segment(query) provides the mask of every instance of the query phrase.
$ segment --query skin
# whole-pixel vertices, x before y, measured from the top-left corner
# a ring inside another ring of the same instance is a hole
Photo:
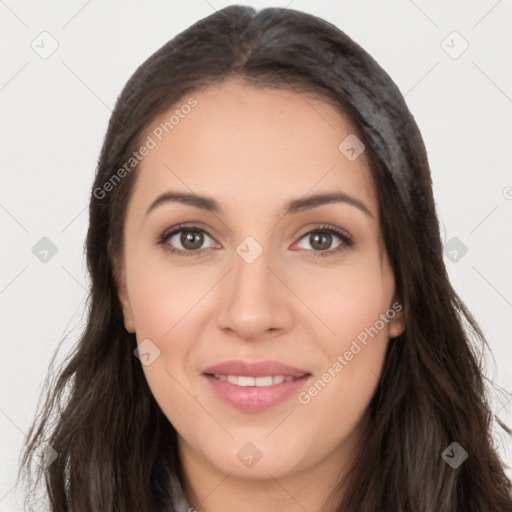
[[[375,323],[396,301],[394,280],[379,227],[378,206],[365,153],[351,162],[338,149],[338,144],[354,131],[333,107],[320,100],[289,92],[257,88],[233,79],[192,95],[199,104],[141,161],[125,221],[124,255],[116,264],[118,289],[127,331],[136,333],[138,343],[149,338],[161,352],[150,365],[142,367],[153,395],[178,434],[179,450],[185,476],[185,494],[191,506],[200,511],[318,511],[358,449],[369,403],[377,387],[388,343],[403,331],[403,312],[396,314],[308,404],[300,404],[296,395],[263,412],[244,412],[219,400],[201,374],[207,366],[234,358],[248,361],[277,360],[311,372],[313,383],[347,351],[358,334]],[[374,217],[349,204],[338,202],[283,216],[283,206],[290,200],[320,192],[341,191],[362,201]],[[184,221],[205,229],[200,255],[180,256],[165,250],[165,246],[192,252],[195,245],[180,244],[180,233],[162,245],[154,243],[163,232]],[[161,193],[171,190],[204,195],[217,200],[223,213],[210,212],[176,202],[165,202],[146,215],[149,206]],[[313,237],[323,225],[344,230],[353,238],[354,245],[333,253],[344,242],[335,235],[319,249]],[[253,237],[264,250],[254,262],[248,264],[235,250],[247,236]],[[247,442],[253,443],[263,455],[253,467],[245,467],[236,454]],[[171,115],[167,113],[154,120],[146,135]],[[322,251],[331,255],[314,257]]]

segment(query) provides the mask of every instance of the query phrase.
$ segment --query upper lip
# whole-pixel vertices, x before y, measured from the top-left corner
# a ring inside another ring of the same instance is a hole
[[[296,378],[302,377],[309,374],[309,372],[277,361],[269,360],[253,363],[245,362],[241,360],[231,360],[216,364],[207,368],[202,372],[205,374],[223,375],[246,376],[258,377],[269,376],[274,376],[278,375],[289,376]]]

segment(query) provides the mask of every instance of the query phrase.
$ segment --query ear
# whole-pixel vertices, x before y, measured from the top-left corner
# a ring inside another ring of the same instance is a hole
[[[394,311],[394,317],[390,320],[389,333],[390,339],[395,338],[403,333],[405,329],[405,313],[402,305],[400,301],[395,298],[391,306],[390,307],[390,311]]]
[[[113,263],[114,271],[114,280],[116,284],[117,292],[123,314],[125,329],[130,333],[135,333],[135,323],[127,292],[124,265],[120,264],[116,259]]]

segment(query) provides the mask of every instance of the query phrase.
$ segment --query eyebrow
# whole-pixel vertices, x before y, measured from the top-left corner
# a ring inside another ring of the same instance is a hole
[[[294,199],[288,202],[283,209],[283,215],[293,214],[324,205],[334,203],[345,203],[357,208],[371,218],[375,218],[366,205],[358,199],[342,192],[334,192],[332,193],[321,193],[304,198]],[[152,203],[146,212],[146,216],[157,207],[170,202],[177,202],[214,213],[222,213],[222,209],[214,199],[204,196],[192,193],[187,193],[168,191],[158,196]]]

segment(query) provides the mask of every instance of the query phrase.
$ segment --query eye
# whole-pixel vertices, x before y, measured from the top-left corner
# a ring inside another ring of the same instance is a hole
[[[200,254],[206,248],[202,247],[205,241],[205,237],[213,241],[213,238],[203,229],[196,226],[180,225],[175,227],[170,231],[165,232],[157,241],[157,243],[163,245],[165,249],[170,252],[185,256]]]
[[[180,256],[191,256],[200,254],[207,249],[214,246],[215,242],[206,230],[195,225],[178,225],[163,233],[156,241],[156,243],[162,245],[165,250]],[[303,235],[299,241],[299,246],[304,239],[310,247],[299,247],[310,252],[314,256],[327,256],[335,254],[353,246],[353,241],[349,234],[338,228],[327,226],[319,226]],[[205,238],[209,238],[213,243],[208,247],[202,247],[205,242]],[[331,247],[334,239],[341,240],[333,250]]]
[[[326,226],[320,226],[302,236],[300,240],[305,240],[310,247],[300,247],[312,251],[313,256],[318,256],[322,257],[334,254],[353,246],[353,242],[350,236],[344,231],[337,228]],[[337,238],[341,241],[333,250],[331,247],[333,242],[333,238]]]

